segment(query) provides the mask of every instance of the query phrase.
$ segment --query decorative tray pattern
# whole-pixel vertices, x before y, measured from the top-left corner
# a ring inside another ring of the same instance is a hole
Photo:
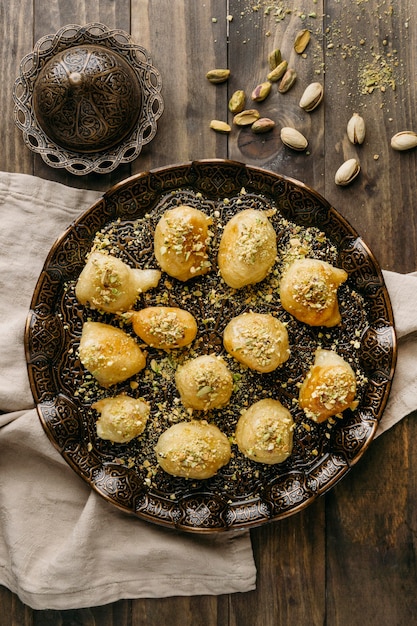
[[[396,360],[396,341],[391,305],[377,261],[359,235],[324,198],[298,181],[254,167],[225,160],[206,160],[163,168],[132,177],[111,188],[100,200],[71,225],[51,249],[35,290],[26,329],[25,342],[30,383],[44,430],[68,463],[88,484],[112,504],[143,519],[187,531],[204,532],[246,528],[295,514],[335,485],[362,456],[372,440],[388,398]],[[175,357],[149,348],[147,368],[132,381],[118,385],[110,392],[98,386],[81,365],[77,353],[83,322],[90,318],[118,325],[112,317],[82,307],[75,298],[74,286],[93,243],[98,238],[108,249],[134,267],[157,267],[152,248],[154,226],[165,210],[181,203],[193,205],[214,216],[213,259],[223,224],[238,211],[246,208],[277,209],[271,220],[278,234],[278,271],[281,256],[295,236],[311,246],[311,254],[346,269],[349,278],[338,292],[343,324],[330,329],[308,327],[296,321],[282,309],[277,292],[277,271],[258,285],[234,292],[221,281],[216,270],[185,284],[163,275],[159,288],[142,295],[137,307],[165,303],[187,307],[199,321],[199,332],[191,349],[193,355],[210,352],[223,355],[222,330],[230,318],[248,309],[274,313],[287,324],[291,349],[291,358],[273,373],[261,375],[228,361],[238,383],[228,409],[211,412],[206,418],[214,421],[230,438],[242,407],[271,393],[290,409],[296,423],[293,454],[282,464],[269,466],[251,462],[233,446],[233,459],[210,480],[198,481],[172,477],[157,466],[152,449],[160,432],[183,417],[172,377],[178,360],[187,358],[186,348]],[[319,425],[307,419],[296,403],[298,389],[317,347],[334,348],[360,371],[359,408],[346,411],[343,417]],[[144,435],[128,444],[114,444],[97,438],[92,401],[122,391],[133,393],[152,402],[151,417]]]

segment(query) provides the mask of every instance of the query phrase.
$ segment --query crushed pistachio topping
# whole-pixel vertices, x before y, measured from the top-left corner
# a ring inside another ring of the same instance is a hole
[[[163,245],[160,249],[161,256],[170,252],[172,252],[188,261],[191,257],[200,259],[198,266],[194,266],[189,270],[192,272],[197,272],[202,269],[210,266],[207,257],[207,247],[210,241],[211,235],[210,231],[205,238],[202,228],[196,228],[189,220],[178,218],[174,220],[167,217],[166,221],[168,228],[165,234]]]
[[[335,295],[337,290],[335,284],[327,281],[316,276],[311,276],[300,280],[294,285],[294,299],[298,302],[313,309],[322,310],[328,306],[330,298],[331,298]]]
[[[175,312],[156,311],[152,316],[147,327],[148,332],[159,342],[165,344],[175,344],[186,336],[186,328],[178,319],[178,317]]]
[[[217,456],[214,442],[210,440],[198,440],[193,443],[193,446],[186,446],[181,450],[176,450],[163,454],[159,452],[158,455],[163,458],[169,457],[171,461],[185,469],[195,469],[204,470]]]
[[[251,455],[256,455],[256,450],[261,451],[270,452],[279,451],[290,454],[292,448],[290,439],[288,436],[294,426],[290,418],[284,418],[278,421],[272,417],[270,417],[257,426],[255,433],[255,449],[248,451]]]
[[[313,400],[317,399],[319,405],[327,410],[334,410],[336,414],[349,406],[356,392],[356,381],[348,372],[340,370],[338,373],[333,367],[332,371],[324,375],[321,383],[317,385],[311,395]],[[317,418],[317,411],[305,410],[307,416],[314,420]]]
[[[265,256],[267,249],[267,245],[269,240],[268,233],[265,227],[265,221],[258,217],[252,225],[242,224],[242,229],[237,242],[238,257],[241,262],[250,265],[254,265],[259,258]]]
[[[115,301],[121,294],[121,284],[122,282],[119,273],[114,268],[111,262],[107,263],[99,263],[94,260],[92,262],[95,270],[96,282],[97,285],[95,290],[97,295],[93,300],[93,304],[99,306],[102,304],[109,304]]]
[[[253,325],[249,327],[241,329],[239,334],[243,341],[242,345],[237,348],[242,355],[249,356],[255,359],[261,366],[267,366],[271,361],[279,348],[280,338],[271,336],[271,333],[265,328]]]

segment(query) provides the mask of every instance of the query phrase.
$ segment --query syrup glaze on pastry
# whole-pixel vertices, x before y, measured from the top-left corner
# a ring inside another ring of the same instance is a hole
[[[154,253],[160,267],[169,275],[183,282],[208,272],[211,266],[208,256],[208,247],[210,240],[210,234],[209,227],[212,221],[206,214],[199,210],[186,205],[181,205],[172,209],[167,210],[156,225],[154,236]]]
[[[129,396],[121,394],[113,397],[104,398],[92,404],[92,408],[99,412],[100,415],[96,423],[96,428],[98,437],[117,443],[126,443],[139,436],[144,431],[150,411],[150,407],[147,401],[140,398],[136,399]]]
[[[134,332],[146,343],[153,347],[167,351],[189,345],[195,339],[197,332],[197,324],[193,315],[187,311],[176,307],[170,307],[156,306],[146,308],[132,312],[131,317]]]
[[[356,390],[356,376],[350,365],[339,355],[331,350],[317,349],[315,359],[302,384],[299,391],[299,403],[307,417],[317,422],[321,422],[333,416],[342,413],[346,408],[354,409],[358,406],[355,400]]]
[[[271,314],[253,313],[245,313],[231,319],[224,330],[223,339],[224,345],[228,353],[241,363],[261,373],[267,373],[272,371],[289,359],[290,353],[287,329],[283,323]]]
[[[223,407],[229,402],[233,389],[233,377],[222,358],[214,355],[202,355],[187,361],[177,369],[175,376],[175,380],[183,405],[187,408],[206,411],[210,409]]]
[[[218,251],[218,264],[221,276],[230,287],[238,289],[250,284],[260,283],[267,276],[275,261],[277,252],[276,235],[275,231],[265,212],[253,209],[247,209],[238,213],[228,221],[224,228]]]
[[[126,380],[144,368],[146,364],[146,356],[133,338],[121,329],[105,323],[89,321],[84,323],[79,348],[80,362],[104,388]]]
[[[280,297],[283,308],[290,313],[298,320],[312,326],[321,326],[332,327],[340,323],[341,319],[337,297],[337,290],[340,285],[347,280],[347,271],[337,268],[324,261],[316,259],[305,258],[294,261],[284,272],[280,282]]]
[[[192,420],[175,424],[162,433],[155,447],[157,460],[162,469],[171,475],[194,479],[206,479],[215,475],[219,469],[230,461],[231,455],[231,447],[228,439],[217,426],[204,420]]]
[[[294,422],[290,412],[277,400],[270,398],[266,398],[256,402],[243,412],[237,424],[235,436],[239,450],[250,459],[259,463],[274,464],[281,463],[287,459],[291,454],[293,446],[293,438]]]
[[[133,306],[141,293],[157,286],[161,275],[160,270],[146,269],[134,269],[130,267],[120,259],[101,251],[93,251],[89,256],[86,263],[76,283],[75,292],[77,298],[80,303],[107,312],[114,313],[126,311]]]

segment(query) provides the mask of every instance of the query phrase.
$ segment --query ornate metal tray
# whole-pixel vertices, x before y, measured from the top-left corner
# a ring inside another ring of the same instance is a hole
[[[44,430],[68,463],[88,484],[112,504],[143,519],[187,531],[204,532],[252,527],[297,513],[335,485],[362,456],[372,440],[388,398],[396,360],[396,339],[390,302],[377,261],[362,239],[324,198],[301,183],[267,171],[232,161],[207,160],[159,169],[129,178],[110,189],[100,200],[71,225],[52,248],[35,289],[25,335],[25,343],[30,383]],[[338,292],[343,324],[331,329],[310,328],[294,320],[281,308],[273,272],[263,283],[232,293],[214,271],[183,285],[164,275],[158,288],[143,295],[137,307],[169,301],[188,308],[199,321],[199,333],[192,347],[193,354],[208,352],[222,353],[222,331],[229,318],[247,309],[272,312],[288,324],[291,349],[291,359],[274,373],[261,375],[235,365],[236,390],[228,409],[208,414],[230,437],[242,407],[271,393],[290,409],[296,422],[294,452],[283,464],[270,466],[253,463],[241,455],[234,445],[233,459],[213,478],[202,482],[171,477],[158,468],[152,450],[160,431],[182,417],[173,382],[174,362],[170,356],[149,348],[147,368],[131,381],[119,385],[110,392],[100,388],[82,367],[76,353],[83,324],[87,318],[119,324],[115,319],[81,307],[74,297],[74,286],[94,239],[133,266],[156,267],[153,251],[153,230],[164,210],[184,201],[214,216],[214,255],[223,224],[235,213],[245,208],[276,208],[276,213],[271,219],[278,233],[278,263],[295,236],[311,249],[313,256],[330,260],[347,271],[348,279]],[[352,362],[360,377],[359,406],[354,412],[346,411],[343,417],[319,425],[306,419],[296,403],[298,388],[318,346],[333,348]],[[148,398],[152,404],[151,417],[144,435],[128,444],[112,444],[97,437],[92,401],[120,391]]]
[[[134,43],[130,35],[119,29],[110,29],[99,22],[82,26],[68,24],[54,34],[43,36],[35,45],[33,51],[22,59],[13,92],[15,122],[22,132],[25,145],[40,156],[50,167],[63,168],[76,175],[84,175],[93,172],[108,173],[123,163],[129,162],[138,157],[143,147],[153,139],[157,130],[157,121],[162,114],[164,106],[161,94],[161,78],[146,49]]]

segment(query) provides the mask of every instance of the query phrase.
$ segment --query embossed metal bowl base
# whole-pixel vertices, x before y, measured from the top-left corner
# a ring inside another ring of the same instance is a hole
[[[254,167],[230,161],[212,160],[173,166],[134,176],[112,188],[68,229],[51,249],[34,293],[25,338],[30,383],[43,427],[51,440],[72,468],[95,490],[114,505],[145,520],[187,531],[204,532],[248,528],[297,513],[335,485],[363,455],[373,438],[389,395],[396,359],[396,341],[390,301],[378,263],[363,240],[322,196],[297,181]],[[217,270],[184,284],[164,276],[158,289],[142,294],[138,307],[167,302],[189,308],[200,324],[193,351],[223,353],[222,330],[230,318],[250,308],[273,313],[287,324],[291,349],[290,360],[271,374],[261,375],[227,360],[238,382],[228,409],[210,412],[207,417],[231,437],[241,410],[248,403],[272,394],[290,409],[296,423],[293,454],[282,464],[269,466],[248,461],[233,444],[233,459],[211,479],[202,482],[171,477],[158,467],[152,450],[158,436],[181,412],[169,357],[149,347],[147,368],[131,381],[126,381],[110,391],[97,386],[80,364],[77,353],[83,322],[88,318],[118,325],[117,319],[81,307],[74,296],[74,286],[97,233],[108,249],[134,267],[156,267],[153,251],[153,230],[163,211],[180,203],[188,203],[214,216],[213,263],[224,223],[237,212],[246,208],[276,208],[276,213],[270,218],[278,235],[278,271],[281,257],[296,237],[310,238],[312,256],[326,259],[348,271],[348,279],[338,292],[343,324],[331,329],[312,328],[296,321],[281,308],[274,272],[258,285],[233,292],[219,278]],[[346,411],[343,418],[317,425],[306,418],[297,405],[298,389],[318,346],[333,348],[350,361],[360,376],[359,406],[354,412]],[[151,400],[151,417],[144,435],[128,444],[112,444],[97,437],[92,402],[101,397],[123,392]]]
[[[130,162],[139,156],[143,146],[155,138],[157,122],[163,111],[160,74],[153,66],[148,51],[134,43],[129,34],[117,29],[111,30],[102,24],[94,23],[85,26],[67,25],[54,34],[43,37],[35,44],[33,52],[25,56],[20,65],[20,72],[14,86],[15,122],[21,130],[27,147],[40,155],[47,164],[55,168],[64,168],[75,175],[84,175],[91,172],[108,173],[122,163]]]

